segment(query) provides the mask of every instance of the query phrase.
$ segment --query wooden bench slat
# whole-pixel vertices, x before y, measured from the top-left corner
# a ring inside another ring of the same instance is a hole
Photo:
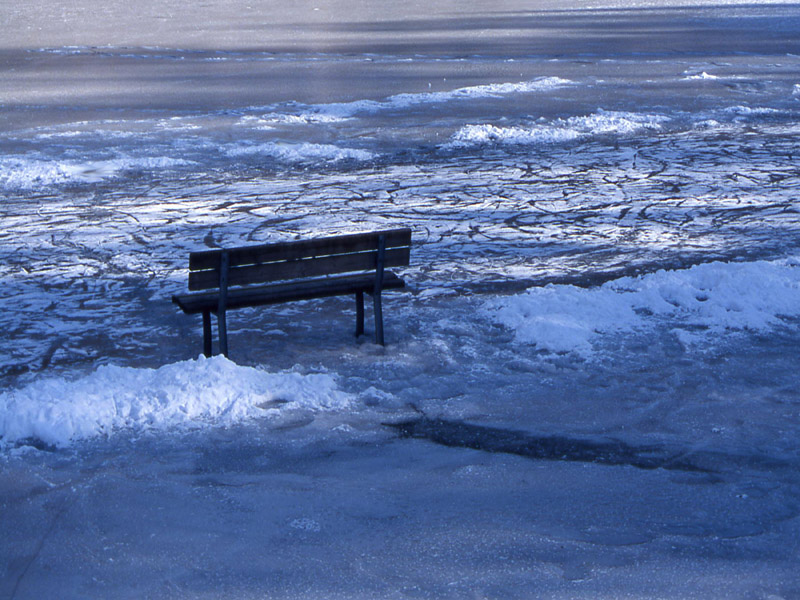
[[[256,287],[241,288],[229,291],[227,298],[228,309],[258,306],[304,299],[311,299],[361,292],[372,293],[374,285],[374,275],[347,275],[345,276],[320,278],[300,282],[282,283]],[[191,294],[175,295],[171,298],[185,313],[192,314],[208,311],[216,312],[219,294],[213,292]],[[405,282],[394,273],[386,272],[382,289],[399,289],[405,287]]]
[[[374,250],[370,252],[327,256],[316,258],[260,264],[231,268],[228,277],[228,285],[232,287],[273,281],[316,277],[324,275],[360,271],[375,270],[378,252]],[[194,291],[219,287],[219,272],[215,270],[189,272],[189,290]],[[409,265],[410,248],[391,248],[385,252],[385,267],[392,267]]]
[[[345,235],[326,238],[318,238],[227,249],[229,254],[231,267],[266,263],[303,258],[309,258],[340,254],[356,253],[376,249],[379,235],[385,235],[386,249],[411,246],[411,230],[407,228]],[[217,268],[222,250],[210,250],[190,253],[189,266],[191,271]]]

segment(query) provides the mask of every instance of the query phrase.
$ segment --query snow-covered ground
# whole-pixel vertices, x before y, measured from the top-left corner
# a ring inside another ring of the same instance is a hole
[[[11,598],[800,598],[800,452],[800,238],[798,136],[800,129],[800,6],[786,3],[582,2],[416,2],[380,9],[348,0],[285,6],[271,0],[166,8],[157,3],[49,2],[0,6],[0,217],[0,596]],[[385,294],[386,348],[353,337],[354,300],[337,298],[231,313],[229,358],[200,358],[200,321],[178,313],[169,296],[184,288],[190,250],[398,226],[413,228],[408,291]]]

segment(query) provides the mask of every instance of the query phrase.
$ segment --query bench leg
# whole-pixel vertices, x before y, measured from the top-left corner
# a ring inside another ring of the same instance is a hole
[[[364,291],[359,291],[355,293],[356,305],[356,331],[355,333],[356,337],[363,335],[364,331]]]
[[[381,295],[379,291],[378,293],[373,294],[374,317],[375,321],[375,338],[376,344],[385,345],[384,340],[383,323],[382,308]]]
[[[202,314],[203,318],[203,352],[205,357],[211,357],[212,353],[212,340],[211,325],[210,312],[205,310]]]
[[[227,332],[226,311],[222,311],[217,314],[218,320],[218,327],[220,351],[227,359],[228,355]]]

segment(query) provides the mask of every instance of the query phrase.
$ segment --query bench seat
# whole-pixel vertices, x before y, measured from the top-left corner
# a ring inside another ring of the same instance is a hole
[[[372,294],[376,280],[373,274],[325,277],[295,282],[286,282],[254,287],[230,289],[227,295],[227,308],[232,309],[335,296],[361,292]],[[173,296],[172,300],[187,314],[195,314],[207,311],[215,312],[218,306],[219,292],[201,292]],[[399,289],[405,287],[405,282],[393,272],[385,271],[381,289]]]

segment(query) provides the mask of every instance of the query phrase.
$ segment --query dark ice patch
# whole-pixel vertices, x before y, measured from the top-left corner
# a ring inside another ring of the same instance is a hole
[[[625,465],[643,469],[662,469],[697,472],[709,472],[709,470],[672,453],[660,446],[633,446],[621,441],[612,439],[596,440],[563,436],[540,436],[518,431],[475,425],[462,422],[422,417],[417,419],[385,425],[398,431],[401,437],[427,439],[443,446],[469,448],[494,453],[507,453],[534,459],[585,462],[620,466]]]

